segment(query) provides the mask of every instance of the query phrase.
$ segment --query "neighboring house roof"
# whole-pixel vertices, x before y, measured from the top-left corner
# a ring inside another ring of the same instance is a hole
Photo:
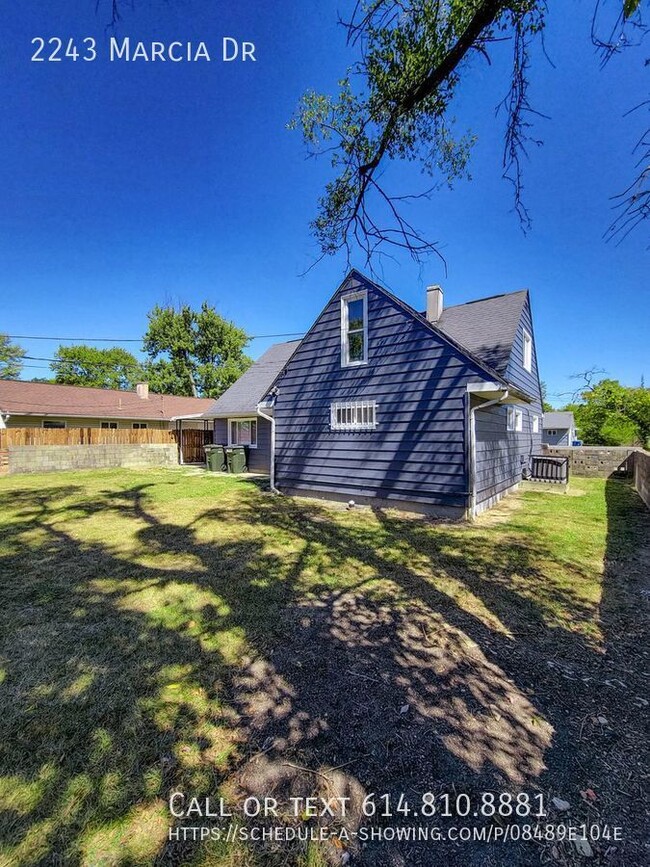
[[[256,415],[257,407],[269,390],[273,382],[298,347],[300,340],[295,340],[289,342],[279,343],[272,346],[222,395],[212,403],[208,410],[204,411],[204,415],[208,417],[249,414]]]
[[[202,413],[214,403],[211,399],[163,395],[151,393],[145,398],[139,397],[136,392],[12,380],[0,380],[0,410],[15,415],[57,416],[95,418],[159,420],[169,420],[176,416]]]
[[[440,319],[435,323],[439,329],[499,373],[504,375],[510,359],[512,348],[527,295],[527,289],[511,292],[444,308]]]
[[[544,413],[543,420],[543,429],[567,429],[575,427],[574,414],[570,411],[563,412],[550,412]]]

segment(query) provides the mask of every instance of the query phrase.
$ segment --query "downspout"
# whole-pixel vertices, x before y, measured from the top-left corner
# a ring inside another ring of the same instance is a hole
[[[475,477],[476,455],[476,443],[475,414],[477,410],[486,408],[501,403],[507,399],[510,391],[506,388],[501,396],[470,408],[469,414],[470,420],[470,475],[471,489],[470,512],[469,516],[471,520],[475,517],[476,497],[476,481]]]
[[[275,422],[274,417],[263,412],[258,405],[257,410],[257,414],[262,418],[270,422],[271,427],[270,448],[270,475],[269,473],[270,489],[273,494],[280,494],[280,492],[275,485]]]

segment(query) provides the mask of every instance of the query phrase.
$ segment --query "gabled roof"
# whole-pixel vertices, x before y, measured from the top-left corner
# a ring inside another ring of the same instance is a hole
[[[294,353],[301,340],[295,340],[273,345],[222,395],[204,412],[204,417],[211,417],[248,414],[256,415],[257,407],[269,390],[273,382]]]
[[[570,411],[560,411],[558,412],[548,412],[543,414],[543,429],[567,429],[575,427],[574,414]]]
[[[436,324],[442,331],[498,372],[505,375],[510,358],[512,347],[527,296],[527,290],[520,290],[445,308],[440,319]]]
[[[136,392],[14,380],[0,380],[0,411],[16,415],[58,416],[88,418],[117,419],[168,420],[175,416],[202,413],[214,402],[210,399],[164,395],[149,393],[148,398],[140,398]]]

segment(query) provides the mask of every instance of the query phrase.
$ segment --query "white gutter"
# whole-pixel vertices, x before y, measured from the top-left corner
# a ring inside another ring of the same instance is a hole
[[[271,427],[270,448],[270,472],[269,476],[270,486],[271,493],[278,494],[282,493],[275,487],[275,421],[273,416],[266,414],[260,409],[260,405],[258,403],[257,410],[257,414],[262,418],[270,422]]]
[[[475,412],[500,403],[508,399],[509,389],[504,387],[503,394],[499,397],[482,403],[474,407],[470,407],[469,415],[470,419],[470,476],[471,486],[470,519],[475,518],[476,498],[476,480],[475,476],[476,458],[476,423]]]

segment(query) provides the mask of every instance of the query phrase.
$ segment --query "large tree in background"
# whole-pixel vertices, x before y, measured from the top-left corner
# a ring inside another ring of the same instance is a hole
[[[542,34],[548,9],[544,0],[356,0],[351,19],[344,24],[357,62],[342,80],[336,96],[307,92],[303,97],[292,125],[300,128],[311,154],[328,154],[334,175],[325,188],[312,229],[323,255],[361,248],[369,262],[374,252],[389,245],[409,252],[417,261],[437,250],[434,242],[419,232],[406,216],[407,199],[431,195],[434,190],[466,176],[473,136],[455,133],[452,112],[456,94],[475,73],[477,60],[488,60],[495,41],[509,41],[512,48],[512,63],[506,97],[500,107],[506,119],[502,175],[512,183],[515,209],[525,229],[531,223],[522,196],[522,160],[528,145],[541,143],[531,134],[536,112],[530,104],[528,92],[531,43]],[[647,0],[618,0],[610,9],[613,19],[603,23],[608,38],[598,36],[601,2],[596,0],[592,38],[605,63],[614,54],[646,34],[640,13]],[[637,146],[640,171],[632,186],[621,195],[619,217],[610,229],[614,235],[625,232],[650,213],[650,132],[645,132]],[[423,189],[389,189],[385,168],[392,161],[414,162],[430,179]],[[557,4],[549,15],[575,14],[568,4]]]
[[[149,324],[144,340],[144,348],[149,357],[146,367],[146,375],[152,390],[160,393],[217,398],[251,365],[251,359],[243,352],[249,340],[244,331],[220,316],[212,306],[205,301],[198,312],[185,305],[178,308],[157,306],[148,314]]]
[[[0,333],[0,379],[15,379],[19,377],[23,368],[23,364],[22,360],[26,353],[24,349],[17,344],[11,342],[10,338],[6,335]]]
[[[581,402],[569,404],[564,408],[574,412],[580,437],[586,445],[638,445],[650,448],[650,390],[642,386],[637,388],[624,386],[616,380],[603,379],[596,383],[590,385],[581,393]]]
[[[141,363],[128,351],[119,347],[105,348],[101,349],[85,345],[59,346],[55,354],[56,360],[50,365],[55,377],[54,381],[60,384],[115,389],[132,389],[144,376]]]

